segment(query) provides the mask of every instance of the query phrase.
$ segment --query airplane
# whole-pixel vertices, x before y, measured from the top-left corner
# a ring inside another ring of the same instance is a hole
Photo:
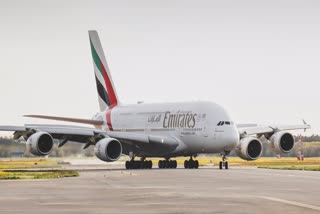
[[[184,161],[184,169],[199,168],[199,161],[193,159],[202,154],[220,154],[222,159],[219,163],[219,169],[229,169],[226,157],[233,149],[240,158],[247,160],[256,160],[262,155],[262,143],[261,138],[265,137],[276,154],[281,153],[287,154],[292,151],[295,143],[294,136],[288,131],[292,130],[307,129],[312,128],[304,120],[302,125],[280,126],[259,126],[255,124],[235,124],[226,110],[221,106],[215,103],[206,101],[196,102],[160,103],[153,103],[124,104],[119,101],[97,31],[89,31],[89,38],[91,50],[100,111],[94,115],[92,119],[75,118],[41,115],[24,115],[28,117],[90,125],[90,127],[69,125],[60,125],[28,124],[21,126],[0,126],[0,131],[12,131],[14,139],[24,138],[29,152],[37,156],[48,156],[52,150],[55,139],[59,141],[58,148],[71,141],[84,144],[84,149],[93,146],[96,157],[105,162],[117,161],[123,155],[130,156],[130,161],[126,161],[125,165],[126,169],[150,169],[154,166],[148,158],[162,158],[158,163],[158,168],[177,168],[177,161],[172,159],[180,156],[190,158]]]

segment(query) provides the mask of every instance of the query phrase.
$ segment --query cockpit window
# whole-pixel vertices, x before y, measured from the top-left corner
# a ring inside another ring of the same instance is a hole
[[[229,125],[233,125],[235,124],[231,121],[219,121],[220,122],[216,125],[218,126]]]

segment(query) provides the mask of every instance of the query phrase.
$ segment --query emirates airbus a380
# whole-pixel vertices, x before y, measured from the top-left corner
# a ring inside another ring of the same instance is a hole
[[[84,148],[95,145],[95,154],[100,160],[108,162],[116,161],[124,154],[129,156],[131,160],[125,163],[127,169],[152,168],[152,162],[146,159],[151,157],[164,158],[158,162],[159,168],[177,168],[177,161],[171,159],[180,156],[189,157],[184,163],[184,168],[198,168],[199,164],[195,158],[200,154],[217,153],[221,154],[222,160],[219,165],[220,169],[228,169],[228,163],[225,157],[234,149],[239,157],[246,160],[256,160],[262,155],[262,143],[260,138],[264,136],[268,140],[275,153],[289,153],[293,149],[295,142],[293,135],[288,130],[307,129],[311,127],[307,124],[288,126],[256,126],[236,125],[225,109],[220,105],[210,102],[191,102],[148,104],[141,103],[132,105],[123,104],[119,102],[117,95],[104,54],[98,35],[96,31],[89,31],[89,35],[100,110],[92,119],[84,119],[37,115],[25,115],[29,117],[56,120],[91,125],[95,127],[89,127],[58,125],[46,125],[0,126],[0,131],[14,131],[14,140],[23,137],[27,142],[27,148],[33,155],[42,156],[50,154],[53,147],[53,139],[59,140],[59,148],[69,141],[78,142],[84,144]]]

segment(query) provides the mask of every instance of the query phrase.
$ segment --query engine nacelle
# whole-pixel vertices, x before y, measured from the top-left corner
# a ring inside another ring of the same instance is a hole
[[[29,137],[26,143],[27,147],[27,150],[34,155],[39,156],[44,156],[50,154],[51,150],[52,152],[53,144],[53,139],[51,135],[45,132],[36,132]]]
[[[262,152],[262,145],[261,141],[256,138],[252,137],[246,137],[242,139],[241,139],[239,144],[236,148],[235,151],[237,155],[241,158],[245,160],[255,160],[259,158],[261,156]]]
[[[293,135],[287,132],[281,131],[282,132],[277,132],[271,136],[270,141],[271,147],[275,153],[276,152],[278,154],[284,153],[285,154],[289,153],[293,150],[295,142]]]
[[[122,153],[122,147],[121,143],[117,140],[113,138],[106,138],[102,139],[96,143],[94,151],[96,156],[102,161],[111,162],[115,161],[119,159]]]

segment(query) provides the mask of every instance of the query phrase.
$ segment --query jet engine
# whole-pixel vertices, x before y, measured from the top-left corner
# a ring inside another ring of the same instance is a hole
[[[237,155],[241,158],[245,160],[255,160],[259,158],[261,156],[262,152],[262,143],[257,138],[251,137],[246,137],[242,139],[241,139],[239,144],[236,148],[235,151]]]
[[[295,142],[295,140],[292,134],[289,134],[291,133],[280,131],[282,132],[277,132],[271,136],[270,141],[271,147],[277,154],[286,153],[284,154],[291,152],[293,149]]]
[[[44,156],[50,154],[51,150],[52,152],[53,144],[53,139],[51,135],[45,132],[36,132],[29,137],[26,144],[27,146],[27,150],[34,155],[39,156]]]
[[[97,142],[94,149],[95,154],[100,160],[108,162],[112,162],[118,160],[120,157],[122,153],[122,147],[121,143],[117,140],[113,138],[104,138]]]

